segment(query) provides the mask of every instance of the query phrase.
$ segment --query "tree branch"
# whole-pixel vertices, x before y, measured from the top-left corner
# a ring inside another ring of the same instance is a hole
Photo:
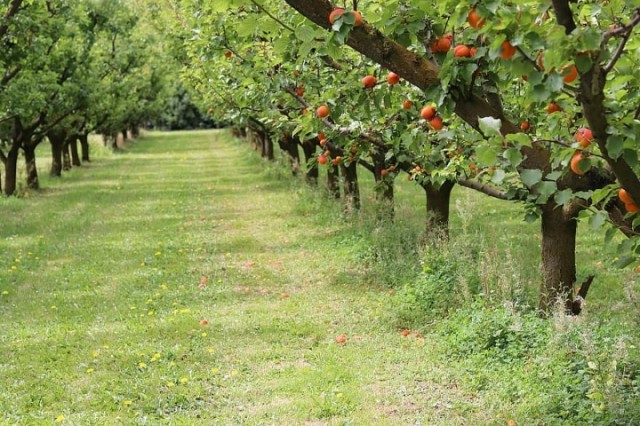
[[[619,28],[609,31],[605,36],[605,40],[608,40],[607,35],[611,37],[613,36],[609,34],[622,34],[622,39],[616,49],[612,57],[607,64],[602,68],[605,73],[609,73],[622,54],[627,43],[632,33],[632,28],[640,23],[640,8],[635,11],[635,15],[629,23],[621,28],[625,30],[621,33],[622,32],[616,32]]]
[[[575,22],[573,18],[573,14],[569,5],[569,0],[552,0],[552,4],[555,12],[558,24],[565,27],[565,33],[568,34],[572,33],[576,28]]]
[[[472,189],[501,200],[510,200],[506,192],[494,187],[475,180],[465,179],[458,179],[457,183],[464,187]]]
[[[3,23],[0,27],[0,38],[4,37],[7,32],[9,27],[7,21],[17,14],[24,0],[12,0],[8,10],[5,14],[3,18]]]
[[[272,19],[282,26],[284,28],[288,30],[293,33],[295,33],[295,30],[268,11],[266,8],[261,5],[255,0],[250,0],[251,2]]]

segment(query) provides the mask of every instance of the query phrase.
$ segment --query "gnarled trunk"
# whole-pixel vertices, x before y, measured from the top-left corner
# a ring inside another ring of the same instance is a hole
[[[297,176],[299,172],[300,168],[300,157],[298,147],[298,139],[289,135],[285,135],[281,141],[279,141],[281,148],[287,155],[289,159],[290,163],[290,169],[293,176]]]
[[[85,162],[90,162],[90,148],[88,140],[88,134],[84,133],[78,136],[79,142],[80,140],[82,161]]]
[[[429,182],[422,185],[426,195],[426,228],[427,234],[434,236],[448,238],[449,232],[449,209],[451,193],[455,183],[446,180],[439,188]]]
[[[548,312],[555,302],[559,299],[564,301],[569,310],[573,302],[574,286],[576,279],[576,261],[575,257],[577,224],[576,215],[565,211],[562,207],[551,202],[542,207],[542,275],[543,279],[540,290],[539,303],[539,309],[544,312]]]
[[[330,196],[336,199],[340,199],[339,173],[338,167],[330,167],[327,171],[327,188]]]
[[[35,190],[40,189],[36,162],[35,146],[26,143],[23,147],[25,158],[25,162],[27,174],[27,188]]]
[[[393,219],[394,215],[394,186],[395,174],[390,174],[385,166],[385,157],[383,153],[378,153],[373,156],[373,172],[375,181],[377,184],[376,197],[382,208],[378,212],[378,217],[381,219]],[[387,171],[386,176],[382,176],[383,170]]]
[[[65,171],[71,170],[72,166],[71,162],[70,149],[70,140],[71,136],[67,135],[63,143],[62,149],[63,159],[62,169]]]
[[[318,145],[318,139],[311,139],[303,142],[302,146],[305,159],[305,163],[307,168],[306,173],[306,182],[312,185],[318,185],[319,171],[316,161],[313,161],[316,149]]]
[[[74,135],[72,139],[70,140],[69,144],[71,156],[71,161],[73,166],[81,166],[80,155],[79,157],[78,147],[78,143],[77,145],[79,135]]]
[[[17,164],[18,160],[20,143],[15,141],[14,140],[7,154],[5,165],[5,184],[4,189],[5,191],[5,195],[10,196],[14,195],[17,185]]]
[[[357,162],[353,161],[347,166],[342,163],[341,168],[342,174],[344,178],[344,184],[345,206],[348,211],[355,210],[359,210],[361,206],[357,172]]]
[[[62,170],[62,153],[65,136],[64,132],[60,130],[51,130],[46,134],[49,140],[51,145],[52,162],[51,164],[50,175],[54,177],[60,177]]]

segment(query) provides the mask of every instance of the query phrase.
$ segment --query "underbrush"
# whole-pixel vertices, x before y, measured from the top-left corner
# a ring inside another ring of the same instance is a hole
[[[508,258],[508,252],[497,248],[482,250],[487,244],[467,243],[473,240],[468,238],[430,246],[422,251],[419,271],[398,288],[394,308],[396,327],[431,329],[437,337],[433,341],[442,363],[447,365],[456,382],[480,397],[483,410],[498,418],[515,419],[521,424],[640,424],[640,355],[637,345],[640,337],[636,321],[590,316],[588,310],[579,317],[566,316],[560,305],[554,315],[542,318],[536,310],[534,296],[523,290],[514,261]],[[631,295],[624,308],[633,311]]]

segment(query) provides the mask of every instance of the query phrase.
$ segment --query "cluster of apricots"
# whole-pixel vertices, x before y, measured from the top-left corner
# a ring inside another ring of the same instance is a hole
[[[591,130],[587,128],[578,129],[574,135],[574,140],[580,145],[581,149],[577,150],[573,155],[570,163],[570,167],[573,173],[580,175],[584,175],[586,171],[580,168],[579,164],[585,157],[582,150],[589,147],[593,139],[593,135]]]

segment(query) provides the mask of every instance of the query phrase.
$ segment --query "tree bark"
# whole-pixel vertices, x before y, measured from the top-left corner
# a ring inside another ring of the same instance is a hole
[[[274,144],[272,139],[270,135],[266,132],[264,134],[264,142],[266,154],[267,159],[271,161],[275,160],[274,151]]]
[[[70,148],[72,165],[75,166],[81,166],[80,155],[79,157],[78,146],[78,141],[79,135],[74,135],[70,141],[69,146]]]
[[[17,164],[18,160],[20,143],[14,140],[7,154],[7,160],[5,164],[5,184],[4,189],[5,191],[5,195],[10,196],[14,195],[17,185]]]
[[[338,168],[332,167],[327,169],[327,188],[330,196],[336,199],[340,199],[339,173]]]
[[[306,182],[312,185],[318,185],[319,171],[317,164],[313,159],[315,155],[316,148],[319,144],[318,140],[314,138],[302,142],[302,146],[305,159],[306,169]]]
[[[384,153],[377,153],[372,156],[373,162],[373,172],[375,181],[378,185],[378,189],[376,192],[376,198],[381,205],[381,209],[378,214],[380,219],[393,219],[394,215],[394,186],[395,174],[393,175],[387,174],[386,176],[382,176],[382,170],[386,169]]]
[[[347,166],[343,164],[340,166],[344,180],[344,195],[345,207],[347,211],[359,210],[361,206],[359,187],[357,172],[357,162],[353,161]]]
[[[80,142],[81,148],[82,163],[83,162],[90,162],[90,148],[88,140],[88,135],[87,133],[83,133],[78,136]]]
[[[128,140],[128,130],[126,129],[124,129],[121,131],[123,139],[123,143],[126,143]]]
[[[439,188],[429,182],[422,185],[426,195],[426,231],[428,235],[439,237],[448,238],[449,234],[449,211],[451,193],[454,186],[453,181],[445,181]]]
[[[72,137],[67,134],[64,140],[62,147],[63,161],[62,165],[62,169],[65,171],[71,170],[72,166],[70,152],[70,142],[71,138]]]
[[[36,161],[35,146],[26,143],[23,147],[25,158],[25,162],[27,173],[27,187],[30,189],[36,190],[40,189],[39,182]]]
[[[567,309],[571,309],[573,301],[574,289],[576,278],[576,268],[575,257],[577,224],[576,215],[568,212],[551,202],[542,207],[542,270],[543,278],[540,291],[539,302],[539,309],[543,312],[548,312],[555,302],[560,298],[566,305]]]
[[[140,137],[140,127],[137,125],[135,125],[130,128],[131,136],[132,138],[136,139]]]
[[[51,145],[52,161],[50,172],[50,175],[54,177],[60,177],[62,172],[62,152],[65,136],[64,131],[60,130],[53,130],[53,129],[46,133]]]
[[[298,139],[295,137],[293,137],[289,134],[285,134],[282,138],[277,141],[279,145],[281,150],[286,154],[289,160],[290,164],[290,169],[293,176],[297,176],[299,172],[300,168],[300,157],[298,147]]]

